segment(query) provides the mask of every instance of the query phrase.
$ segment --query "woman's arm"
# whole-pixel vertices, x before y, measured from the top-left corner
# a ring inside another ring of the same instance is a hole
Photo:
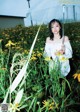
[[[50,45],[49,41],[50,39],[51,38],[47,37],[44,50],[44,54],[43,52],[44,57],[51,57]]]
[[[72,48],[68,37],[66,35],[64,38],[64,56],[67,58],[72,58],[72,53],[73,55],[72,51]]]

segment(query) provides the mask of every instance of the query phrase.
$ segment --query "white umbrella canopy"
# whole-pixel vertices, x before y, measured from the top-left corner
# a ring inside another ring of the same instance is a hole
[[[43,19],[43,16],[45,16],[43,23],[45,23],[48,22],[51,19],[53,18],[55,12],[58,5],[59,5],[59,3],[58,0],[55,0],[53,1],[53,0],[43,0],[42,2],[41,0],[37,0],[37,4],[36,1],[33,3],[33,0],[30,1],[30,4],[31,4],[30,12],[32,17],[32,20],[33,20],[33,24],[40,24],[42,19]],[[30,20],[30,16],[29,15],[26,21],[29,20],[27,23],[29,23]],[[56,16],[57,14],[55,15]],[[46,14],[47,13],[47,14]],[[46,16],[45,15],[46,15]]]
[[[58,19],[63,20],[63,4],[65,4],[68,8],[68,15],[66,9],[66,7],[64,12],[65,14],[65,18],[69,17],[67,18],[70,19],[74,19],[73,16],[73,9],[72,5],[76,5],[76,6],[80,5],[80,0],[42,0],[44,1],[39,0],[33,1],[35,0],[31,0],[30,3],[30,10],[27,11],[28,15],[29,14],[25,20],[26,26],[29,25],[31,25],[31,20],[29,19],[31,19],[32,16],[32,20],[34,25],[37,24],[41,24],[41,21],[43,18],[44,17],[43,23],[48,23],[51,19],[55,18]],[[76,8],[78,16],[80,15],[78,9],[79,8]],[[30,18],[30,13],[31,15],[31,16]]]

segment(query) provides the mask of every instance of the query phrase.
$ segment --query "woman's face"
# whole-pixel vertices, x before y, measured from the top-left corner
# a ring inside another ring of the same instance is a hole
[[[54,35],[55,34],[59,34],[60,28],[60,26],[58,22],[53,22],[51,25],[51,29]]]

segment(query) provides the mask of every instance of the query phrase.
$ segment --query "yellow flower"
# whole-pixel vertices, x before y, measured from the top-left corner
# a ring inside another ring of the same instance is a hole
[[[75,79],[76,79],[78,75],[76,72],[73,76],[74,78]]]
[[[13,112],[20,111],[19,107],[21,106],[17,103],[15,104],[13,104],[11,102],[10,106],[10,110],[15,111]]]
[[[12,45],[15,45],[10,39],[6,45],[4,46],[9,47]]]
[[[75,73],[73,76],[75,80],[77,77],[78,82],[80,82],[80,73]]]
[[[52,60],[51,59],[50,57],[47,57],[43,60],[48,61]]]
[[[42,106],[48,109],[48,110],[52,110],[56,108],[55,102],[50,99],[46,100],[45,100],[41,103],[45,104]]]
[[[42,56],[42,53],[38,53],[37,55],[38,57]]]
[[[51,105],[54,105],[56,103],[52,102]]]
[[[80,75],[79,73],[77,77],[78,81],[79,83],[80,81]]]
[[[31,60],[36,60],[38,59],[34,56],[32,56]]]
[[[53,106],[51,106],[50,105],[49,110],[53,110]]]
[[[24,53],[28,54],[29,53],[28,50],[24,50]]]
[[[68,58],[66,58],[63,56],[62,56],[58,59],[63,62],[64,61],[68,60]]]
[[[53,109],[55,105],[55,104],[56,103],[52,102],[49,107],[49,110],[53,110]]]
[[[44,105],[44,107],[49,107],[49,102],[50,104],[49,100],[45,100],[42,102]]]

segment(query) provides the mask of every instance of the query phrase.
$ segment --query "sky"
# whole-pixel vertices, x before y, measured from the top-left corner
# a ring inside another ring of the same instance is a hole
[[[63,19],[63,9],[62,5],[64,4],[63,2],[65,1],[66,6],[65,9],[64,14],[65,12],[65,20],[66,18],[71,19],[73,19],[73,11],[72,4],[74,4],[75,2],[76,6],[76,17],[79,21],[80,17],[80,0],[42,0],[43,1],[39,0],[30,0],[30,9],[29,9],[27,0],[0,0],[0,15],[21,16],[27,17],[24,19],[25,25],[25,26],[30,25],[31,25],[31,18],[34,25],[35,24],[48,23],[51,19],[55,18],[59,19]],[[68,10],[67,8],[68,6]]]

